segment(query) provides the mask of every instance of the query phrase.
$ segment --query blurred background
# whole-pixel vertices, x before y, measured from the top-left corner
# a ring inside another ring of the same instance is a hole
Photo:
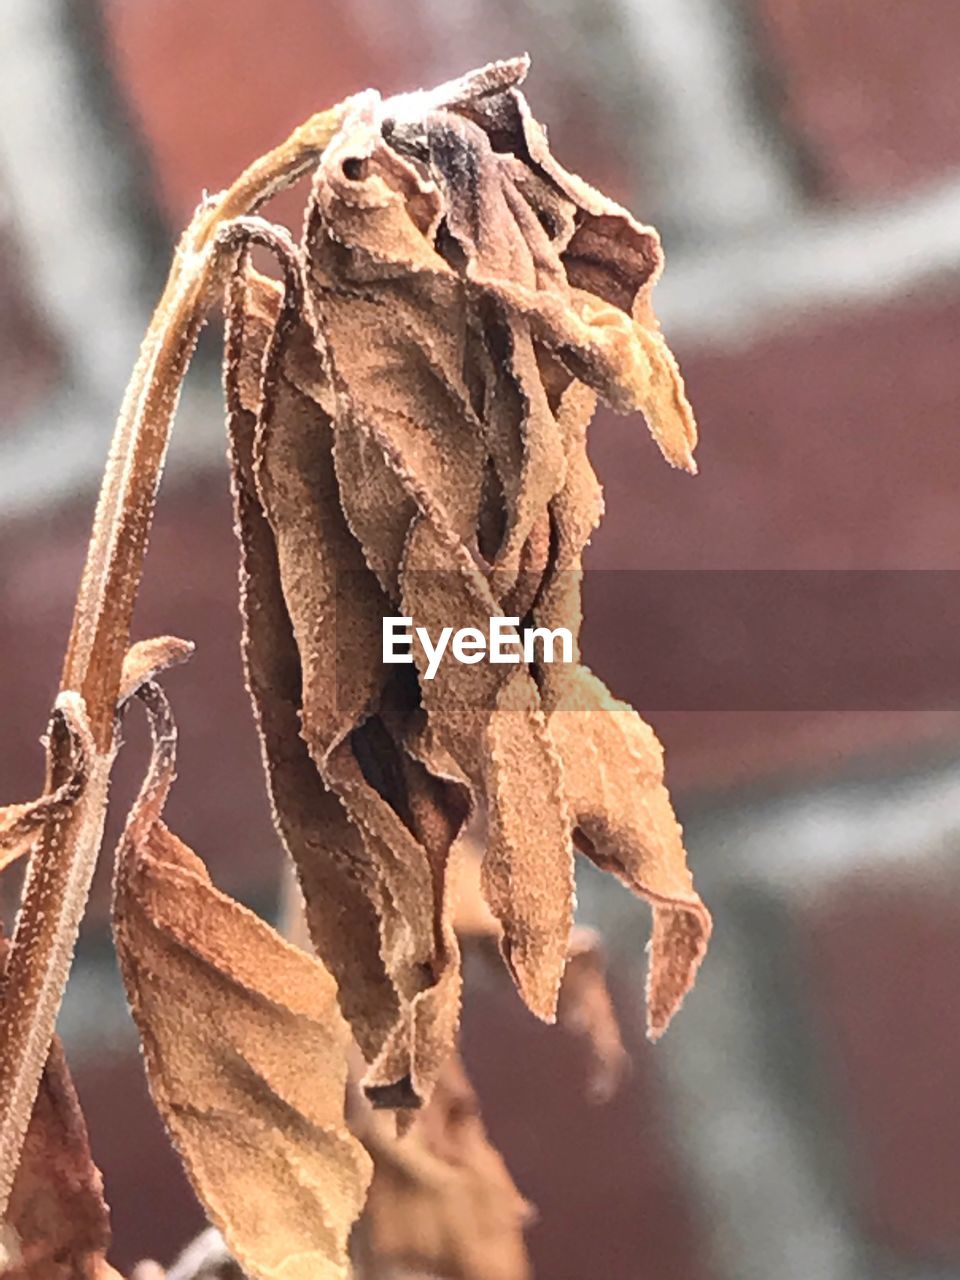
[[[941,592],[960,584],[960,9],[955,0],[403,0],[4,0],[0,39],[0,800],[35,795],[43,768],[39,737],[53,697],[95,496],[114,417],[175,240],[204,190],[216,190],[308,114],[370,84],[387,93],[440,81],[493,58],[530,51],[529,96],[560,160],[661,228],[669,260],[656,303],[702,425],[697,479],[667,470],[639,421],[598,416],[591,441],[609,512],[591,550],[593,569],[617,570],[626,599],[677,662],[698,666],[682,628],[698,579],[681,571],[935,571]],[[716,936],[696,990],[663,1043],[651,1049],[641,1037],[646,909],[607,879],[584,873],[580,914],[608,937],[613,986],[635,1068],[617,1099],[600,1109],[586,1102],[580,1045],[535,1023],[504,984],[481,984],[468,997],[464,1047],[492,1134],[540,1216],[529,1237],[539,1280],[940,1280],[960,1276],[960,719],[943,662],[920,705],[809,700],[645,704],[643,671],[625,633],[595,661],[613,688],[647,711],[667,749],[668,771],[700,890],[715,914]],[[239,663],[236,581],[214,325],[191,373],[161,500],[135,634],[176,633],[197,641],[197,658],[166,681],[181,724],[181,777],[170,807],[171,825],[207,859],[217,883],[269,916],[277,910],[278,860]],[[148,1254],[168,1260],[200,1225],[200,1215],[152,1114],[113,962],[107,920],[110,869],[103,867],[61,1022],[114,1212],[118,1266]],[[903,656],[878,633],[852,642],[834,590],[810,628],[848,676],[865,654],[895,690]],[[754,619],[716,605],[702,645],[736,656]],[[140,755],[134,740],[116,789],[117,809],[135,785]],[[277,211],[296,226],[295,199]],[[642,592],[658,577],[655,610]]]

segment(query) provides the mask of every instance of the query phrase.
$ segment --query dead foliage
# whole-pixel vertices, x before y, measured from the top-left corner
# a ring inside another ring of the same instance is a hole
[[[47,782],[39,800],[0,811],[0,868],[26,854],[30,862],[0,1005],[0,1148],[10,1276],[104,1280],[109,1232],[97,1174],[53,1027],[98,852],[121,719],[141,705],[152,727],[153,753],[116,854],[114,925],[117,950],[153,1097],[223,1247],[196,1265],[272,1280],[347,1276],[351,1233],[357,1275],[522,1280],[530,1274],[521,1232],[531,1210],[489,1141],[457,1053],[462,947],[495,948],[532,1013],[570,1027],[592,1047],[591,1093],[602,1099],[615,1088],[626,1062],[594,934],[574,928],[574,851],[612,873],[653,906],[647,1026],[658,1037],[688,991],[707,944],[711,921],[692,886],[654,732],[579,662],[462,663],[446,652],[436,671],[382,662],[382,619],[402,615],[429,629],[478,627],[499,616],[580,636],[582,552],[602,512],[600,489],[587,457],[587,429],[598,399],[621,413],[640,411],[667,462],[693,472],[694,420],[650,302],[663,262],[658,235],[557,163],[519,88],[527,62],[514,59],[431,91],[384,100],[371,90],[312,120],[200,210],[184,237],[127,393],[104,483],[47,744]],[[314,958],[213,886],[202,861],[163,824],[163,806],[174,776],[175,728],[157,673],[188,656],[189,645],[168,638],[131,645],[129,626],[176,397],[207,308],[225,297],[227,422],[240,557],[244,660],[278,832],[295,866]],[[313,171],[301,241],[254,214],[276,189]],[[255,243],[276,255],[279,280],[259,276],[249,262]],[[356,1051],[361,1086],[346,1113],[347,1061]],[[478,862],[467,828],[480,822],[486,832]]]

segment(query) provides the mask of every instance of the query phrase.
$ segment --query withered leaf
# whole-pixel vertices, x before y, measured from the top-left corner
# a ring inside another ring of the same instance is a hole
[[[573,878],[570,829],[559,760],[548,733],[533,675],[523,666],[460,666],[445,660],[433,680],[422,682],[422,699],[434,735],[455,758],[486,803],[488,833],[482,880],[487,901],[502,925],[504,956],[529,1006],[544,1019],[553,1019],[566,952],[566,942],[572,922]],[[403,611],[435,631],[450,618],[483,629],[498,605],[486,580],[462,552],[460,573],[450,568],[451,554],[441,546],[429,522],[418,520],[411,529],[403,569]]]
[[[695,891],[685,858],[681,834],[664,781],[663,750],[652,729],[628,705],[614,698],[597,677],[583,665],[549,664],[540,668],[540,687],[551,736],[561,756],[566,793],[574,819],[576,847],[653,905],[653,922],[647,990],[648,1033],[654,1040],[662,1034],[693,982],[712,929],[710,915]],[[570,463],[565,483],[550,504],[555,543],[552,571],[546,575],[532,615],[538,624],[550,628],[565,626],[578,637],[581,617],[580,590],[583,548],[602,511],[601,493],[586,452],[586,428],[591,408],[571,389],[562,396],[557,418],[565,436]]]
[[[342,1120],[348,1032],[337,1007],[334,981],[318,962],[283,941],[273,929],[212,885],[200,860],[163,825],[160,815],[174,772],[175,731],[160,687],[149,683],[138,691],[150,714],[154,750],[149,772],[128,821],[118,852],[114,917],[117,951],[128,996],[141,1036],[151,1091],[201,1201],[247,1273],[258,1280],[313,1280],[347,1276],[346,1241],[361,1207],[369,1178],[369,1160]]]
[[[301,246],[277,237],[283,286],[263,282],[241,260],[232,288],[226,381],[244,571],[245,648],[278,825],[297,866],[314,945],[340,983],[340,1001],[368,1061],[367,1088],[384,1105],[421,1105],[453,1041],[459,1005],[459,956],[449,908],[460,834],[469,812],[483,811],[489,832],[483,890],[501,928],[503,955],[529,1007],[548,1021],[555,1016],[573,917],[573,849],[579,847],[655,904],[650,985],[651,1031],[660,1032],[692,980],[709,932],[709,917],[693,891],[652,732],[583,668],[459,665],[448,653],[433,678],[381,664],[381,620],[400,613],[429,628],[483,626],[493,616],[517,616],[580,633],[580,555],[601,510],[599,487],[586,455],[585,434],[597,397],[620,411],[642,410],[666,459],[691,471],[696,431],[677,368],[659,333],[650,295],[663,264],[658,234],[557,164],[519,89],[526,62],[499,63],[434,91],[385,100],[368,91],[345,104],[341,127],[317,165]]]
[[[653,905],[653,920],[647,990],[648,1032],[653,1040],[662,1034],[694,979],[710,936],[710,917],[696,893],[683,855],[682,834],[663,782],[663,751],[653,732],[629,706],[613,698],[593,675],[581,667],[565,683],[564,698],[550,714],[550,731],[564,761],[564,776],[570,804],[576,817],[578,846],[601,868],[611,872]]]
[[[587,1090],[591,1100],[600,1103],[608,1101],[616,1092],[628,1068],[628,1059],[606,981],[605,960],[600,936],[593,929],[577,925],[571,933],[568,958],[558,1004],[558,1023],[583,1038],[590,1052],[591,1066]]]
[[[60,1042],[53,1039],[25,1139],[21,1160],[14,1181],[5,1221],[15,1236],[16,1259],[1,1270],[5,1280],[108,1280],[116,1275],[103,1258],[110,1242],[109,1214],[103,1199],[102,1178],[91,1157],[86,1128]],[[0,970],[6,965],[7,941],[0,936]]]
[[[261,375],[279,310],[280,296],[262,280],[248,288],[245,272],[233,284],[228,301],[225,374],[236,527],[241,547],[241,609],[244,621],[243,650],[247,679],[256,714],[276,824],[296,867],[306,906],[308,930],[315,949],[337,981],[340,1005],[364,1054],[371,1059],[378,1053],[398,1015],[397,995],[380,956],[377,868],[339,798],[326,788],[299,733],[303,677],[300,658],[282,591],[275,542],[258,496],[254,474],[255,431],[262,400]]]
[[[557,1007],[557,1024],[584,1040],[589,1054],[588,1097],[596,1103],[606,1102],[615,1094],[629,1067],[629,1059],[623,1044],[618,1021],[607,985],[605,957],[601,937],[594,929],[576,924],[571,930]],[[486,959],[495,951],[491,945],[500,935],[500,926],[487,905],[481,890],[481,865],[484,837],[480,830],[470,830],[466,837],[455,924],[465,954],[475,953]]]
[[[279,319],[268,288],[244,272],[235,283],[228,340],[227,383],[235,491],[244,568],[245,657],[279,829],[297,866],[312,942],[338,980],[341,1005],[371,1066],[367,1087],[384,1103],[421,1100],[450,1048],[459,1006],[459,963],[455,936],[443,920],[449,891],[447,857],[465,803],[448,794],[449,784],[428,775],[405,740],[402,703],[380,688],[379,645],[380,590],[347,529],[337,500],[329,420],[322,406],[296,386],[293,369],[305,322],[288,295]],[[277,332],[271,349],[265,327],[272,310]],[[392,777],[378,788],[369,776],[376,768]],[[303,735],[314,761],[297,735],[301,702]],[[294,354],[279,342],[290,335]]]
[[[398,1140],[390,1132],[384,1120],[369,1112],[357,1120],[357,1127],[374,1160],[374,1176],[366,1209],[359,1225],[361,1273],[366,1280],[416,1273],[458,1280],[528,1280],[531,1274],[522,1232],[535,1213],[518,1190],[499,1153],[488,1140],[474,1091],[456,1054],[446,1061],[429,1101],[406,1136]]]

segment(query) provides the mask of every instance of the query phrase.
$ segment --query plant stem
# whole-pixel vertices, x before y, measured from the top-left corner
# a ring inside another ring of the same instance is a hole
[[[138,362],[126,392],[112,443],[74,614],[60,688],[77,690],[82,694],[98,746],[106,750],[112,737],[116,696],[157,490],[179,392],[203,316],[216,261],[213,246],[218,229],[232,218],[250,213],[283,186],[292,182],[314,164],[338,126],[340,111],[336,108],[311,118],[278,147],[255,162],[225,193],[199,208],[177,247],[168,281],[144,339]]]
[[[157,492],[182,381],[218,279],[218,234],[230,220],[247,214],[314,166],[340,124],[343,109],[337,106],[306,121],[286,141],[251,165],[225,193],[201,205],[178,245],[166,286],[148,329],[120,411],[103,480],[62,672],[61,696],[81,695],[95,748],[85,792],[68,819],[47,825],[31,861],[9,957],[0,1009],[0,1220],[5,1211],[67,977],[101,842],[110,771],[115,751],[115,721],[123,660],[129,645],[131,618],[139,586]],[[58,784],[48,766],[47,790]]]

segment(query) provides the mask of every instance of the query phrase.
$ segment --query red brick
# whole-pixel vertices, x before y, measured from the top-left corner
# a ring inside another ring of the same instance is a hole
[[[960,322],[960,293],[921,292],[879,305],[814,312],[769,330],[749,345],[729,351],[680,342],[677,351],[700,424],[699,475],[693,478],[663,465],[639,418],[599,417],[591,430],[591,453],[605,483],[607,512],[594,546],[591,563],[602,568],[960,569],[960,435],[953,430],[960,391],[960,365],[954,358]]]
[[[939,177],[960,165],[960,99],[955,91],[960,50],[960,10],[953,0],[928,0],[923,4],[878,3],[874,0],[759,0],[761,24],[772,61],[779,72],[787,119],[802,138],[826,194],[849,199],[871,198],[903,191]]]
[[[960,1265],[960,1102],[956,1088],[960,1073],[960,1010],[956,997],[956,976],[960,969],[960,901],[953,869],[925,870],[865,877],[815,901],[805,924],[814,999],[819,1010],[819,1041],[849,1144],[859,1203],[877,1237],[902,1255]]]
[[[152,155],[163,202],[179,224],[190,215],[203,190],[215,191],[229,183],[256,155],[279,142],[296,123],[383,75],[383,61],[346,5],[318,5],[308,0],[282,0],[278,4],[236,3],[226,8],[209,0],[155,0],[131,5],[119,0],[104,0],[104,14],[113,43],[116,70],[129,95]]]

